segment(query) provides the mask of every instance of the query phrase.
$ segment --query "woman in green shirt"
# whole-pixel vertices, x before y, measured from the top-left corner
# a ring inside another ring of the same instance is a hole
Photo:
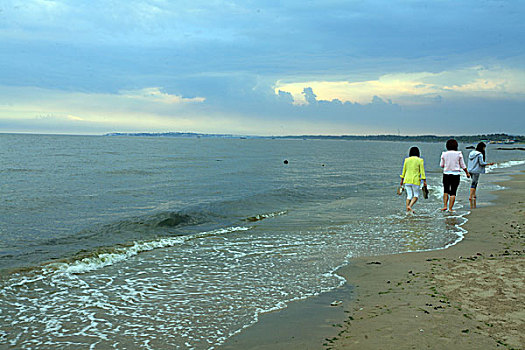
[[[401,175],[401,186],[405,185],[405,189],[407,193],[406,206],[407,212],[413,212],[412,206],[418,201],[421,180],[423,180],[425,188],[427,185],[424,167],[424,160],[420,156],[420,152],[418,147],[411,147],[409,153],[409,157],[404,160],[403,170]]]

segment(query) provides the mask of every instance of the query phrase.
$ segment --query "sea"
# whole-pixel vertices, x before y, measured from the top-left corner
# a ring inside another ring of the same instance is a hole
[[[136,349],[217,349],[229,338],[256,323],[261,314],[286,308],[289,303],[336,289],[346,282],[335,272],[356,257],[446,248],[459,242],[468,232],[461,226],[467,221],[469,180],[463,175],[454,214],[440,212],[442,196],[440,156],[445,144],[369,141],[251,138],[193,138],[0,134],[0,348],[11,349]],[[413,216],[405,213],[405,198],[396,194],[404,158],[411,146],[419,146],[424,161],[431,195],[418,201]],[[489,144],[486,160],[498,163],[479,179],[478,204],[490,206],[491,192],[503,188],[496,183],[525,168],[525,151],[500,149]],[[460,144],[465,157],[471,152]]]

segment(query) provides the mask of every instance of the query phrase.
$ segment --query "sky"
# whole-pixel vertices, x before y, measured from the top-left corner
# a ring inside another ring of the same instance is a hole
[[[426,1],[404,0],[367,1],[361,0],[282,1],[266,0],[223,1],[217,0],[170,1],[166,0],[1,0],[0,5],[0,132],[99,134],[110,132],[193,132],[250,135],[432,134],[441,135],[465,135],[487,133],[525,134],[525,1],[441,0]]]

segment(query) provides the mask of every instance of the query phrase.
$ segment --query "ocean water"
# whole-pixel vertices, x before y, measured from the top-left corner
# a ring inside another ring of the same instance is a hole
[[[59,349],[80,348],[215,349],[229,337],[256,322],[259,314],[286,307],[286,303],[334,289],[344,282],[333,272],[353,257],[442,248],[460,241],[466,232],[461,228],[468,210],[468,180],[463,176],[455,214],[442,214],[440,154],[444,145],[435,143],[420,143],[431,194],[416,204],[416,215],[405,215],[404,196],[395,195],[403,160],[412,143],[390,142],[295,140],[19,135],[0,134],[0,346],[8,348],[25,349],[50,348]],[[525,168],[525,152],[497,150],[490,146],[487,160],[499,162],[480,180],[479,201],[490,198],[487,192],[501,188],[494,181]]]

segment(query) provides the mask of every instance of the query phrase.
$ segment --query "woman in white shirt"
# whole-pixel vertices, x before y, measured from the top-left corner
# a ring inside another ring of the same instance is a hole
[[[440,165],[443,169],[443,179],[444,193],[443,197],[444,207],[440,210],[445,211],[453,212],[453,208],[455,201],[458,185],[459,187],[461,170],[465,172],[467,177],[471,177],[466,167],[462,153],[458,149],[458,142],[453,139],[449,139],[446,143],[447,151],[442,153],[441,158]]]

